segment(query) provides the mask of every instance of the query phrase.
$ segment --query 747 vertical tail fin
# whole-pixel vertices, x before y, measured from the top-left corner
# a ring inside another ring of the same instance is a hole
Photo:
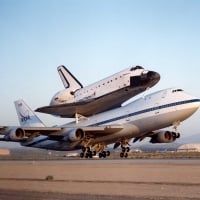
[[[20,125],[23,127],[45,127],[44,123],[42,122],[29,106],[22,100],[18,100],[14,102],[18,117]]]

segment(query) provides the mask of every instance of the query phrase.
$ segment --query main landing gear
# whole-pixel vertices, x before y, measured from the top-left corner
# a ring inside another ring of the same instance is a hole
[[[80,157],[82,158],[86,157],[84,158],[91,158],[96,155],[96,151],[92,151],[89,147],[83,147],[82,150],[81,154],[80,152]]]
[[[130,150],[130,148],[128,147],[121,146],[122,152],[121,150],[120,157],[123,158],[127,158],[128,157],[128,153]]]
[[[97,155],[97,151],[93,150],[89,147],[83,147],[82,150],[81,154],[80,152],[80,157],[83,158],[92,158]],[[110,151],[107,151],[104,150],[100,151],[98,155],[100,159],[101,158],[107,158],[105,157],[110,156]]]
[[[120,145],[121,147],[120,158],[127,158],[128,156],[129,151],[130,153],[130,147],[127,147],[131,145],[129,145],[130,139],[128,138],[122,138],[121,140],[115,143],[113,148],[115,149],[119,147]]]
[[[107,158],[105,157],[110,156],[110,151],[101,151],[103,152],[99,152],[99,158]]]

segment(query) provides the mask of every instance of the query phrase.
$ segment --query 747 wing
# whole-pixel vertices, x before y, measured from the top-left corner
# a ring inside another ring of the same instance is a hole
[[[119,125],[115,125],[113,126],[99,126],[79,127],[17,127],[1,126],[0,129],[0,134],[5,136],[2,140],[7,141],[18,141],[18,142],[32,139],[41,135],[46,136],[48,136],[49,139],[54,140],[65,140],[68,138],[69,141],[74,141],[83,140],[86,138],[93,138],[102,137],[106,135],[112,134],[123,129],[123,127]]]

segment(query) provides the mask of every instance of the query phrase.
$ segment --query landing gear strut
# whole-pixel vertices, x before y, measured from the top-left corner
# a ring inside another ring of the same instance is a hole
[[[175,139],[180,138],[180,133],[178,131],[178,126],[180,125],[180,121],[176,121],[173,123],[173,127],[175,131],[175,134],[173,136]]]

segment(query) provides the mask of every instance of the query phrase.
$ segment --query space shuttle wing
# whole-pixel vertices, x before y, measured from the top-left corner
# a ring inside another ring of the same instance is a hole
[[[48,106],[41,107],[36,109],[37,110],[34,111],[43,113],[50,114],[62,117],[71,118],[75,117],[76,112],[77,113],[87,117],[115,108],[121,107],[122,102],[123,103],[130,98],[137,95],[142,92],[146,90],[146,88],[142,87],[134,87],[136,88],[131,88],[127,91],[123,89],[116,92],[113,92],[103,96],[96,98],[89,99],[74,103],[70,103]]]
[[[95,100],[87,100],[89,101],[84,101],[73,103],[63,104],[50,106],[46,106],[38,108],[34,111],[38,112],[50,114],[55,115],[59,115],[61,117],[67,117],[71,118],[75,117],[75,114],[78,113],[83,115],[87,117],[87,116],[92,115],[93,111],[94,110],[89,110],[91,106]]]

